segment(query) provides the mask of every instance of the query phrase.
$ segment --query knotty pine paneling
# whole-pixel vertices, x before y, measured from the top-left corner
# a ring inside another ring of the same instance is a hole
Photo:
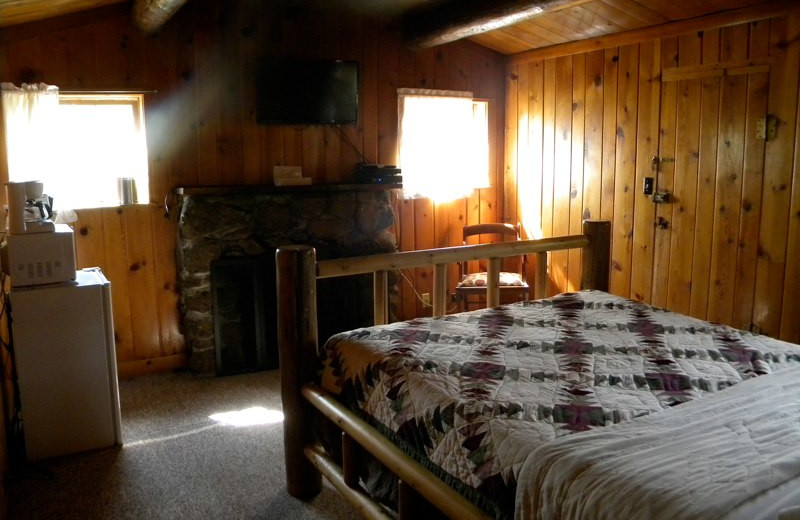
[[[605,218],[613,221],[611,292],[744,329],[750,329],[800,343],[800,187],[798,119],[798,85],[800,73],[800,13],[783,17],[632,44],[606,50],[536,61],[510,61],[507,70],[507,117],[513,130],[507,143],[505,196],[520,201],[515,210],[530,235],[550,236],[575,227],[580,217]],[[552,256],[549,274],[549,293],[573,289],[580,277],[570,256],[569,262]],[[756,123],[768,113],[778,118],[778,136],[767,142],[756,137]],[[672,194],[669,204],[656,204],[642,193],[643,177],[655,177],[658,189]],[[657,169],[651,164],[654,156],[661,157]],[[511,179],[526,179],[515,187]],[[562,112],[570,106],[572,118]]]
[[[281,8],[259,0],[214,1],[192,0],[156,34],[145,36],[131,26],[127,5],[0,30],[0,80],[16,82],[44,81],[66,90],[118,89],[146,90],[145,110],[149,160],[151,205],[82,210],[75,226],[79,265],[100,265],[112,282],[117,349],[121,371],[132,374],[184,365],[186,353],[178,315],[174,256],[176,212],[164,217],[163,202],[171,202],[170,191],[177,186],[271,184],[274,165],[299,165],[315,183],[350,183],[361,156],[368,162],[391,164],[397,163],[397,87],[472,90],[476,97],[489,100],[491,186],[454,203],[436,204],[427,199],[395,201],[397,245],[404,250],[460,245],[463,224],[496,221],[502,216],[505,109],[504,63],[501,55],[467,40],[414,54],[401,44],[399,29],[343,10],[307,11],[297,8]],[[342,128],[359,153],[341,139],[335,128],[326,126],[268,126],[256,124],[256,72],[262,59],[271,56],[346,59],[360,62],[359,124]],[[409,281],[402,280],[396,317],[404,319],[431,313],[413,293],[431,292],[431,270],[420,269],[404,273]]]
[[[552,9],[544,15],[526,19],[515,24],[472,36],[472,40],[505,54],[512,54],[578,40],[598,39],[610,34],[665,24],[672,21],[684,20],[717,12],[731,11],[738,8],[757,7],[763,0],[728,0],[712,2],[661,0],[584,0],[565,7]]]

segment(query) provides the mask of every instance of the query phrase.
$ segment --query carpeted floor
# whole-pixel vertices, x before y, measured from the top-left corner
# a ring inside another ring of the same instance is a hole
[[[308,503],[290,497],[285,490],[282,422],[270,422],[280,408],[279,379],[276,370],[228,377],[196,377],[186,373],[164,373],[120,382],[123,434],[123,447],[61,457],[29,465],[10,476],[8,489],[9,517],[15,519],[306,519],[337,520],[359,517],[352,508],[326,483],[321,494]],[[254,408],[262,425],[232,426],[209,417],[214,414]]]

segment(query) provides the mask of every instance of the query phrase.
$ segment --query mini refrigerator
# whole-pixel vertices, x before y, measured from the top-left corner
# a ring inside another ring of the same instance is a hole
[[[121,444],[121,420],[111,303],[110,284],[99,268],[78,270],[74,281],[46,285],[12,288],[10,293],[11,313],[11,326],[21,402],[22,423],[28,461]]]

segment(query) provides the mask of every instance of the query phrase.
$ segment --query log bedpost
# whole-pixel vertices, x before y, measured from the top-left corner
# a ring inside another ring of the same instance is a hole
[[[583,224],[583,232],[589,239],[589,244],[583,249],[582,268],[582,279],[581,288],[609,291],[610,265],[611,222],[603,220],[585,220]]]
[[[447,314],[447,293],[448,289],[447,274],[447,264],[434,264],[433,274],[432,301],[432,317],[439,317]]]
[[[315,249],[307,246],[283,246],[276,251],[276,264],[278,311],[278,336],[282,402],[284,417],[284,445],[287,485],[290,495],[300,498],[311,498],[321,491],[321,475],[304,454],[304,447],[313,442],[313,408],[300,394],[303,385],[314,381],[317,354],[316,273]]]
[[[548,280],[547,273],[547,269],[548,257],[547,252],[536,253],[536,266],[534,286],[534,299],[542,299],[546,297],[547,293],[547,284]]]

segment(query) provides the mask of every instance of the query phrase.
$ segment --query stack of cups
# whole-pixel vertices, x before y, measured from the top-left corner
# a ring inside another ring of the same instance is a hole
[[[26,230],[24,215],[26,200],[25,182],[8,182],[6,186],[8,206],[8,232],[13,235],[25,234]]]
[[[121,205],[136,204],[138,201],[135,179],[129,177],[117,178],[119,201]]]

